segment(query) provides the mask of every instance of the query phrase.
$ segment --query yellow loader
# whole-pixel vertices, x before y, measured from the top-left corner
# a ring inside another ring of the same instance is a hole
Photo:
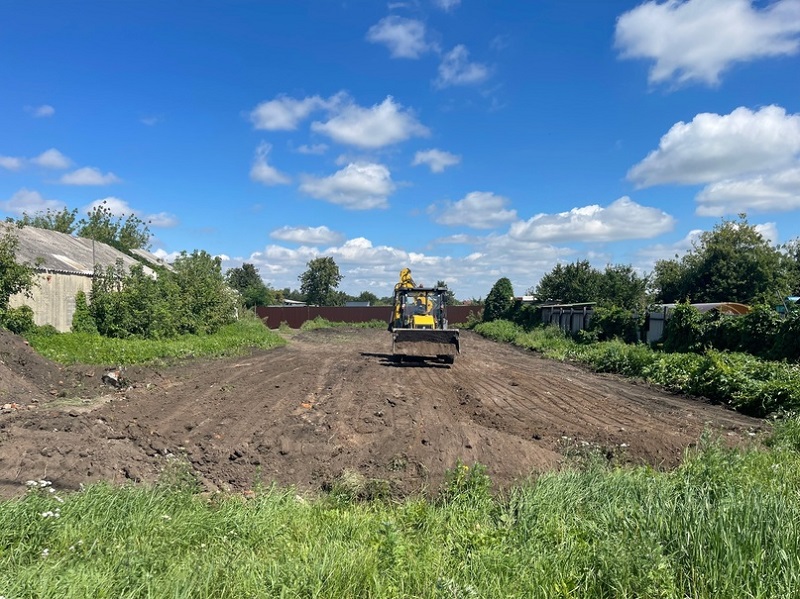
[[[414,285],[410,269],[404,268],[400,274],[400,281],[395,285],[392,314],[389,329],[392,333],[392,357],[400,363],[405,359],[430,359],[452,364],[460,352],[459,337],[459,330],[449,328],[446,316],[446,305],[447,289],[443,287],[424,287]]]

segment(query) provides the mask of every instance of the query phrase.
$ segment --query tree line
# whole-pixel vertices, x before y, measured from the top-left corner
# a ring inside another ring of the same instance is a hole
[[[735,302],[750,305],[776,305],[784,303],[786,297],[800,295],[800,239],[781,245],[775,245],[765,238],[755,225],[750,224],[745,215],[739,215],[737,219],[720,221],[711,231],[702,232],[684,255],[657,261],[651,274],[640,273],[630,265],[608,265],[602,270],[592,266],[588,260],[579,260],[569,264],[558,264],[527,292],[542,302],[569,303],[590,302],[604,309],[642,310],[651,305],[686,302],[692,303]],[[500,318],[513,307],[511,280],[500,278],[486,298],[485,319],[492,320]]]

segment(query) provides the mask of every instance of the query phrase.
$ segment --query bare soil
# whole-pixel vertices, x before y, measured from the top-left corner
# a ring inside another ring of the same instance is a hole
[[[436,490],[456,461],[485,464],[496,486],[503,488],[537,473],[557,468],[572,454],[593,450],[616,462],[646,464],[665,469],[675,467],[706,430],[732,444],[749,443],[765,423],[700,399],[667,394],[648,385],[541,358],[534,353],[486,340],[469,332],[462,333],[462,353],[453,365],[425,363],[394,364],[387,353],[392,342],[387,331],[364,329],[328,329],[292,334],[288,346],[231,359],[193,361],[165,368],[132,368],[124,373],[131,386],[118,390],[102,383],[103,367],[61,367],[40,357],[18,337],[0,332],[0,437],[0,496],[21,494],[26,480],[45,478],[59,488],[74,489],[91,481],[155,482],[174,460],[186,460],[205,489],[246,491],[258,483],[292,485],[301,490],[323,490],[344,473],[380,482],[398,495]]]

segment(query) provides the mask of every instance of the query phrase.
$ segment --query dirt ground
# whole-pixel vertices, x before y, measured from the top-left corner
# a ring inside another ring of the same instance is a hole
[[[28,479],[50,479],[57,488],[73,489],[91,481],[155,481],[178,460],[188,461],[205,489],[246,491],[261,480],[313,491],[325,488],[345,472],[380,481],[398,494],[434,491],[457,461],[485,464],[496,485],[503,488],[530,475],[558,467],[569,455],[593,449],[618,462],[647,463],[661,469],[675,466],[706,429],[732,443],[748,443],[765,424],[700,399],[672,395],[611,375],[600,375],[462,331],[462,354],[452,366],[441,364],[395,365],[389,358],[390,334],[376,329],[332,329],[292,334],[288,346],[232,359],[194,361],[167,368],[131,368],[124,373],[131,386],[119,390],[101,382],[105,367],[61,367],[38,356],[21,338],[0,332],[0,496],[19,495]]]

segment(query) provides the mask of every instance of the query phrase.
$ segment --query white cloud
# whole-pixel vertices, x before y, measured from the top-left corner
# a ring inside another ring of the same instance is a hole
[[[769,243],[774,244],[778,243],[778,239],[779,239],[777,226],[775,222],[768,222],[754,225],[754,229]]]
[[[304,244],[332,244],[341,242],[344,237],[340,233],[333,231],[326,226],[310,227],[296,227],[284,226],[271,232],[270,237],[283,241],[287,241]]]
[[[656,1],[650,0],[621,15],[618,19],[615,34],[615,44],[623,58],[641,58],[655,61],[648,76],[651,83],[660,83],[675,80],[679,83],[696,81],[712,85],[718,84],[721,73],[734,64],[768,57],[796,54],[800,43],[800,2],[796,0],[778,0],[759,10],[751,0],[678,0]]]
[[[309,145],[305,144],[298,147],[297,151],[302,154],[313,155],[319,155],[323,154],[327,151],[328,147],[326,144],[313,144]]]
[[[113,196],[98,199],[83,207],[82,212],[88,213],[104,204],[112,216],[119,218],[135,216],[145,222],[147,225],[159,228],[168,228],[176,226],[179,222],[176,216],[167,212],[162,212],[151,214],[146,214],[141,211],[131,207],[127,201]]]
[[[509,234],[512,238],[540,242],[606,242],[633,239],[651,238],[671,230],[674,226],[675,220],[672,216],[656,208],[641,206],[624,195],[605,208],[598,205],[591,205],[556,214],[539,214],[528,220],[514,223],[510,226]]]
[[[772,105],[754,112],[741,106],[728,115],[709,113],[698,114],[691,123],[677,122],[660,140],[659,147],[628,172],[628,178],[643,187],[668,183],[687,184],[710,183],[761,171],[783,168],[792,164],[800,150],[800,114],[787,115],[784,108]]]
[[[337,115],[325,122],[312,122],[312,130],[327,135],[339,143],[357,146],[361,148],[374,149],[400,142],[415,136],[429,136],[429,130],[418,121],[412,111],[403,109],[402,105],[395,103],[390,95],[380,104],[365,108],[351,103],[341,108]]]
[[[17,191],[8,201],[0,201],[0,209],[7,212],[21,216],[24,213],[32,214],[49,210],[57,211],[64,208],[64,203],[59,201],[46,199],[38,192],[24,188]]]
[[[70,185],[88,186],[93,185],[106,185],[120,182],[121,181],[115,174],[110,172],[103,175],[99,169],[92,167],[84,167],[63,175],[59,180],[60,183]]]
[[[271,149],[271,145],[261,141],[255,152],[255,157],[250,172],[250,178],[254,181],[267,185],[274,185],[287,184],[291,182],[290,178],[267,163],[267,157]]]
[[[272,100],[260,103],[256,108],[251,111],[249,117],[255,129],[264,130],[293,130],[297,128],[298,124],[312,113],[318,110],[330,110],[334,108],[346,97],[342,92],[326,99],[317,95],[300,99],[296,99],[282,95]]]
[[[433,0],[435,5],[443,10],[448,11],[460,5],[461,0]]]
[[[395,189],[389,169],[381,164],[365,162],[357,162],[349,164],[329,177],[322,178],[306,177],[300,186],[300,191],[312,197],[340,205],[347,209],[360,210],[379,208],[386,208],[388,204],[388,197]]]
[[[24,165],[24,159],[18,157],[4,156],[0,155],[0,167],[12,171],[16,171],[21,169]]]
[[[66,169],[72,164],[71,160],[54,148],[50,148],[31,160],[31,162],[45,168],[56,169]]]
[[[382,19],[370,28],[367,34],[367,40],[373,43],[382,43],[388,47],[392,58],[408,58],[415,59],[428,51],[435,48],[425,40],[426,35],[425,24],[418,20],[392,15]]]
[[[178,218],[174,215],[170,213],[161,211],[163,212],[146,215],[143,219],[148,225],[159,228],[169,228],[177,226],[179,222]]]
[[[698,194],[697,199],[698,203],[697,214],[703,216],[721,216],[741,213],[764,212],[784,212],[800,209],[800,165],[785,170],[738,180],[725,180],[711,184]]]
[[[161,248],[159,248],[151,252],[163,261],[169,264],[173,263],[182,253],[178,251],[168,252]]]
[[[55,113],[55,109],[49,105],[45,104],[38,106],[30,106],[26,107],[26,111],[30,113],[34,118],[44,118],[53,116]]]
[[[434,220],[440,224],[455,226],[466,226],[478,229],[490,229],[514,221],[517,217],[516,211],[512,209],[507,209],[509,199],[489,192],[470,192],[462,199],[455,202],[445,202],[439,206],[433,205],[428,208],[429,212],[435,215]]]
[[[467,49],[464,45],[458,45],[449,52],[444,55],[439,66],[439,75],[435,82],[438,87],[444,87],[460,85],[468,85],[480,83],[489,78],[489,69],[486,65],[479,63],[469,62],[469,53]]]
[[[415,155],[412,164],[413,166],[424,165],[428,165],[432,173],[442,173],[447,167],[456,165],[461,162],[461,157],[457,155],[444,151],[436,149],[428,149],[430,150],[418,151]]]

